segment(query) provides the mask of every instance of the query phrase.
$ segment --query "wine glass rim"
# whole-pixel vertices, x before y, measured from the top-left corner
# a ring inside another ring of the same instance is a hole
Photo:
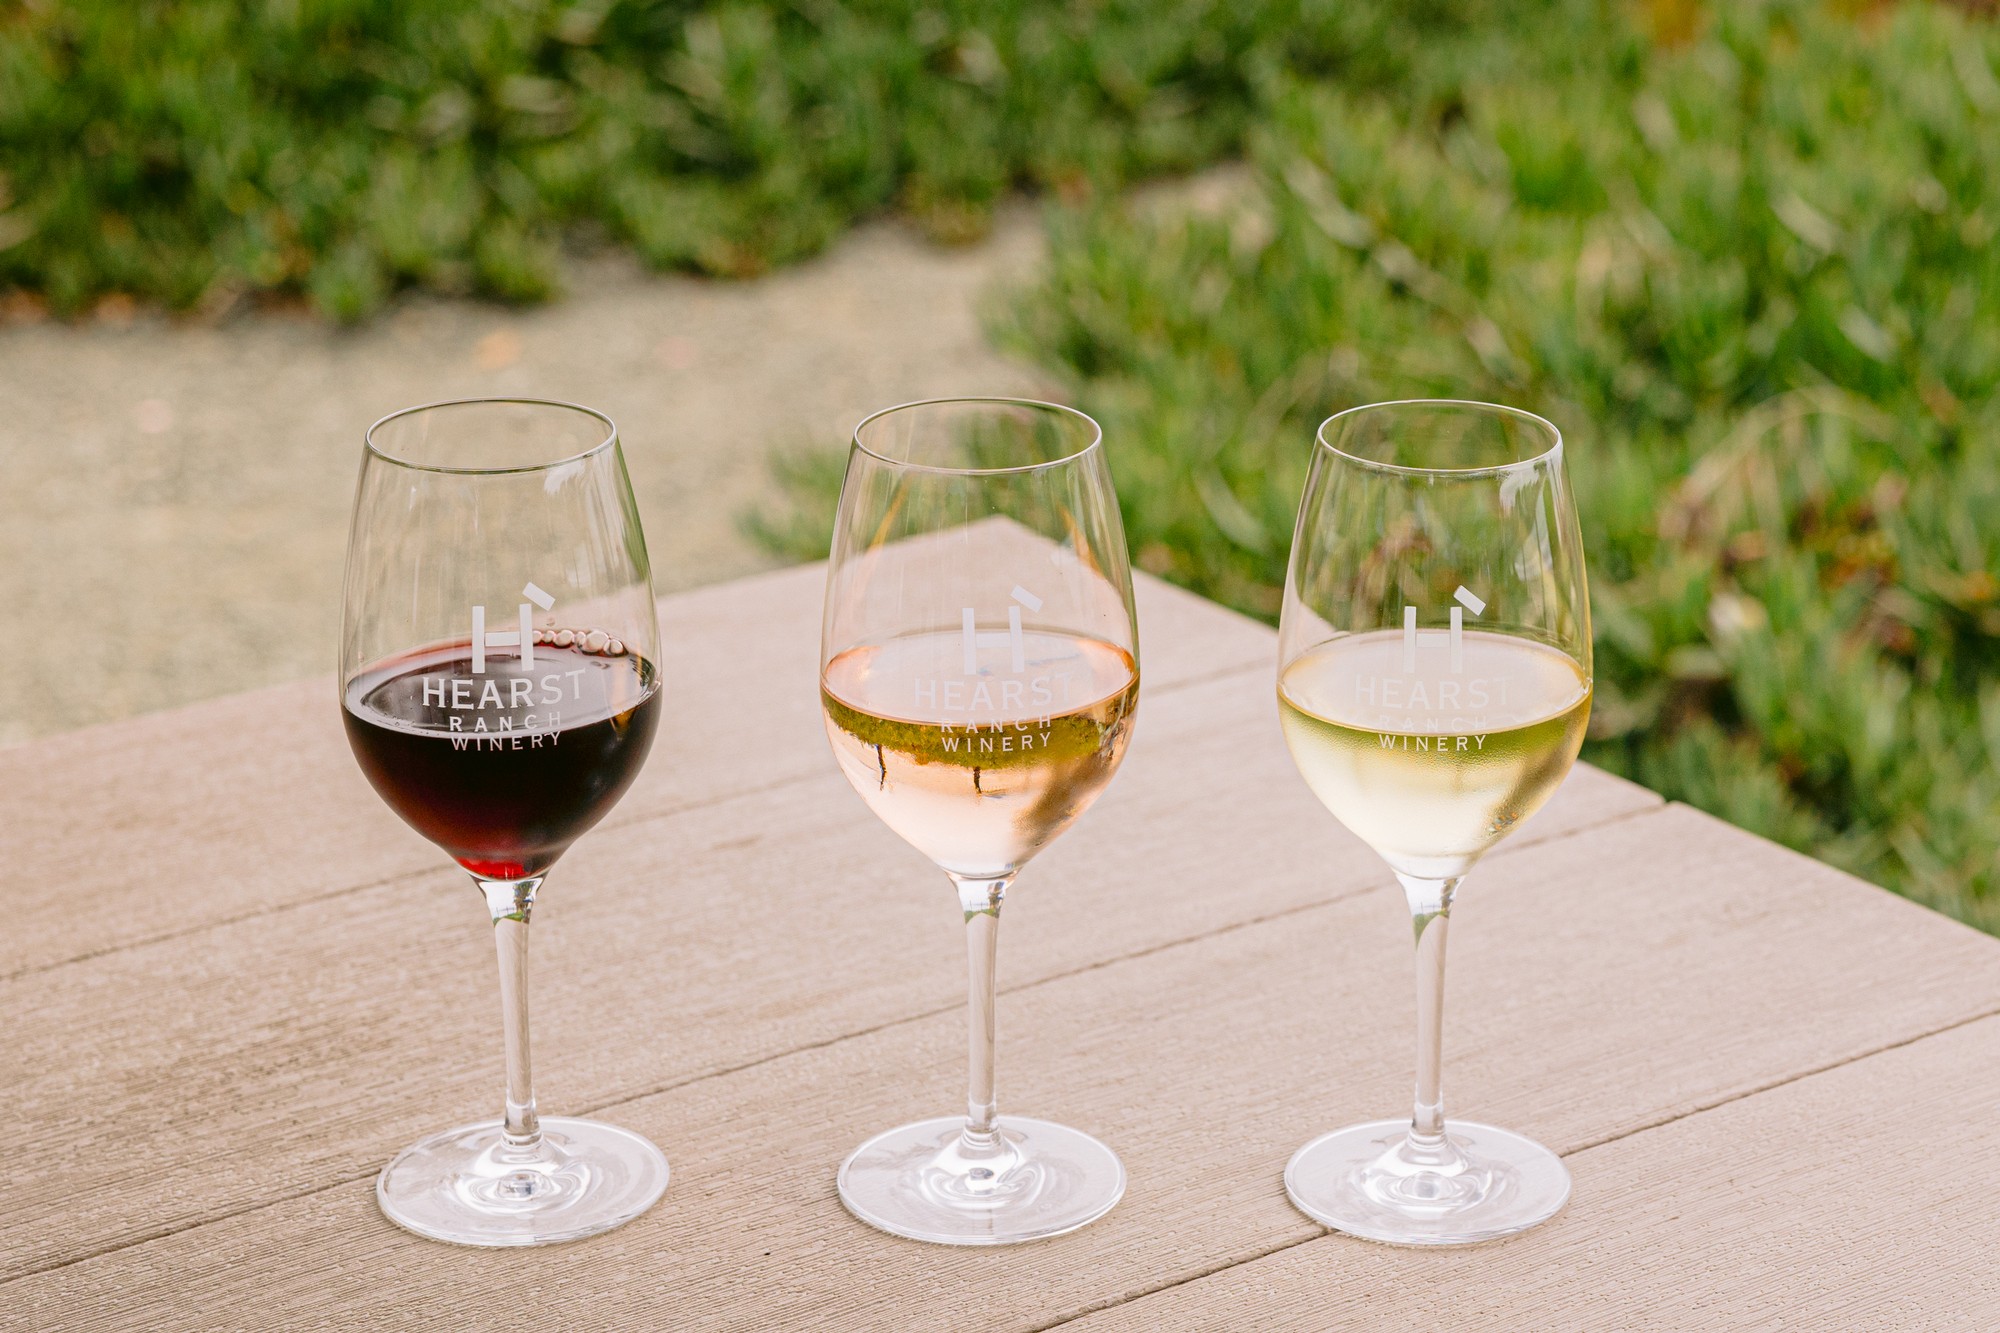
[[[1095,419],[1073,407],[1043,400],[1005,396],[971,395],[942,397],[910,401],[877,410],[861,420],[852,431],[852,442],[855,449],[884,464],[904,470],[949,475],[984,476],[1028,473],[1074,462],[1102,445],[1102,427]],[[1089,428],[1090,438],[1086,444],[1061,457],[1032,463],[990,468],[956,468],[917,463],[892,458],[871,448],[862,441],[862,433],[874,420],[917,408],[979,404],[1038,409],[1079,420]]]
[[[364,437],[365,448],[371,454],[389,463],[416,471],[457,475],[508,475],[543,471],[591,457],[614,445],[618,437],[615,422],[602,411],[569,401],[521,396],[499,395],[436,401],[407,407],[384,415],[369,426]],[[392,452],[375,439],[376,431],[394,421],[419,414],[449,408],[488,406],[515,405],[564,409],[594,418],[604,426],[604,438],[586,448],[558,458],[533,463],[496,467],[458,466],[417,462]]]
[[[1490,476],[1536,467],[1562,455],[1563,438],[1559,428],[1546,418],[1525,409],[1485,401],[1437,398],[1393,400],[1358,405],[1334,414],[1321,423],[1316,434],[1317,445],[1338,457],[1357,466],[1397,475],[1467,477]],[[1467,468],[1425,468],[1384,462],[1363,457],[1333,444],[1327,436],[1328,428],[1346,418],[1383,410],[1403,408],[1464,409],[1511,417],[1534,424],[1546,432],[1550,442],[1547,448],[1537,453],[1510,462]]]

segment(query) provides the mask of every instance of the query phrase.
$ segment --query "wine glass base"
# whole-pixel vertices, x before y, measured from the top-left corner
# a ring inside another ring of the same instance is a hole
[[[838,1188],[842,1202],[857,1219],[891,1234],[937,1244],[985,1246],[1021,1243],[1071,1232],[1106,1214],[1123,1196],[1127,1175],[1112,1150],[1083,1132],[1039,1120],[1003,1117],[995,1136],[984,1144],[967,1138],[963,1117],[945,1117],[903,1126],[868,1140],[849,1157],[838,1172]]]
[[[1472,1244],[1516,1234],[1552,1217],[1566,1204],[1571,1191],[1570,1177],[1559,1156],[1532,1140],[1491,1126],[1454,1120],[1445,1126],[1456,1159],[1448,1170],[1434,1171],[1408,1162],[1400,1151],[1410,1129],[1408,1120],[1368,1122],[1324,1135],[1301,1148],[1286,1167],[1285,1182],[1288,1197],[1303,1213],[1331,1228],[1363,1239],[1404,1246],[1438,1246]]]
[[[419,1235],[464,1246],[505,1247],[552,1244],[598,1234],[638,1217],[659,1199],[669,1180],[669,1165],[660,1151],[645,1138],[615,1126],[581,1119],[550,1117],[541,1119],[542,1143],[526,1152],[508,1148],[498,1120],[462,1126],[426,1138],[400,1152],[378,1175],[376,1192],[381,1210],[393,1223]]]

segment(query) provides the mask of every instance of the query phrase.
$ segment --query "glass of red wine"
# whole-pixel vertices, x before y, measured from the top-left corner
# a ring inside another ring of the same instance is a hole
[[[599,413],[573,405],[523,399],[439,403],[392,414],[369,428],[352,523],[345,578],[340,680],[346,733],[365,776],[395,813],[465,868],[480,891],[496,931],[508,1080],[503,1117],[439,1132],[403,1150],[377,1177],[379,1206],[398,1226],[435,1239],[481,1247],[547,1244],[602,1232],[642,1214],[668,1183],[668,1162],[648,1140],[605,1123],[538,1115],[532,1090],[528,1039],[527,930],[537,891],[558,857],[616,803],[641,769],[659,723],[658,633],[648,557],[614,423]]]

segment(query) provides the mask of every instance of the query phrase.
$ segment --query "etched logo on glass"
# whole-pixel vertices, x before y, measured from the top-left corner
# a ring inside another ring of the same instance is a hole
[[[566,711],[609,706],[607,677],[590,672],[587,658],[620,658],[627,652],[624,643],[602,629],[535,629],[533,619],[536,610],[553,611],[556,597],[531,581],[523,586],[514,629],[489,630],[486,604],[472,605],[469,651],[448,674],[428,673],[420,678],[422,706],[438,713],[459,749],[471,745],[517,749],[559,744]]]
[[[960,632],[949,641],[956,650],[949,658],[934,659],[933,672],[917,672],[910,681],[915,707],[948,718],[961,718],[958,729],[1028,732],[1047,726],[1050,710],[1071,703],[1071,655],[1057,650],[1067,643],[1025,628],[1023,614],[1041,611],[1044,599],[1018,583],[1010,591],[1006,630],[981,630],[976,607],[962,607]],[[1012,751],[1013,742],[995,742]],[[943,722],[948,731],[955,723]]]
[[[1363,633],[1354,637],[1352,648],[1341,656],[1352,665],[1352,715],[1382,729],[1377,737],[1380,747],[1432,751],[1481,751],[1487,739],[1483,731],[1495,714],[1509,709],[1513,682],[1504,657],[1490,652],[1491,637],[1468,632],[1468,618],[1482,615],[1488,607],[1487,599],[1462,583],[1453,592],[1444,628],[1422,624],[1431,617],[1422,607],[1404,605],[1400,635]]]
[[[980,670],[979,649],[986,647],[1003,647],[1009,649],[1011,670],[1020,673],[1026,671],[1025,644],[1021,613],[1023,607],[1031,612],[1039,611],[1043,604],[1041,599],[1020,585],[1012,587],[1010,595],[1013,604],[1008,609],[1008,630],[1004,632],[982,632],[978,631],[975,607],[965,606],[962,611],[963,675],[977,675]]]
[[[472,628],[471,641],[473,675],[483,675],[486,671],[486,650],[490,647],[518,647],[522,670],[531,669],[534,664],[533,608],[538,607],[545,612],[553,609],[555,602],[551,595],[531,581],[523,587],[521,595],[527,599],[518,605],[518,631],[487,631],[486,626],[486,607],[476,603],[471,609]]]
[[[1404,607],[1403,644],[1404,674],[1415,674],[1418,669],[1418,648],[1448,648],[1451,672],[1462,673],[1464,669],[1464,614],[1468,609],[1475,617],[1485,611],[1486,601],[1461,584],[1453,594],[1456,604],[1449,610],[1449,629],[1443,635],[1444,642],[1440,643],[1438,631],[1421,632],[1418,625],[1419,609],[1414,605]]]

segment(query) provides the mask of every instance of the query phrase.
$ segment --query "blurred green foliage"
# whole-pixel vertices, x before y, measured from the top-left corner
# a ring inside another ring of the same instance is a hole
[[[1393,84],[1296,83],[1272,94],[1270,125],[1253,136],[1254,178],[1235,205],[1204,216],[1135,214],[1108,203],[1057,218],[1047,275],[1000,316],[1003,336],[1065,377],[1077,405],[1101,419],[1140,565],[1266,619],[1274,615],[1314,427],[1332,410],[1410,395],[1489,398],[1541,410],[1565,430],[1591,558],[1599,692],[1587,758],[1989,929],[2000,929],[2000,249],[2000,30],[1952,11],[1916,4],[1850,21],[1802,0],[1739,0],[1648,31],[1644,11],[1566,0],[1532,7],[1535,21],[1460,32],[1425,49]],[[824,476],[793,474],[793,509],[764,532],[806,554],[832,503]],[[1653,18],[1689,17],[1692,6],[1653,5]]]
[[[1320,75],[1358,64],[1381,76],[1380,49],[1423,41],[1424,24],[1395,29],[1336,0],[742,0],[437,0],[413,5],[385,0],[0,0],[0,286],[38,293],[64,313],[115,291],[181,308],[223,309],[242,294],[303,293],[334,317],[359,318],[402,285],[530,300],[553,289],[559,239],[592,230],[633,246],[653,264],[741,276],[814,251],[860,214],[899,204],[943,239],[977,236],[1002,192],[1025,182],[1077,197],[1140,174],[1187,168],[1238,148],[1267,88],[1284,73]],[[1471,6],[1430,0],[1433,23]]]

